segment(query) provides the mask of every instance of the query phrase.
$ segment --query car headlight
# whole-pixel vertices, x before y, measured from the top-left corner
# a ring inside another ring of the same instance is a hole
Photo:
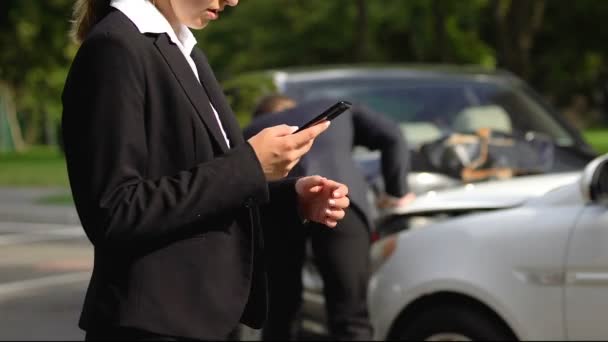
[[[397,248],[398,234],[392,234],[379,240],[372,244],[370,253],[372,273],[376,271],[391,257]]]

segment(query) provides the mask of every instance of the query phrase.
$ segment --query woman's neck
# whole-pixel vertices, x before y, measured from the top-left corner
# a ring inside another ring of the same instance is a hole
[[[176,35],[179,36],[181,28],[181,24],[176,16],[171,4],[169,0],[156,0],[152,2],[166,19],[168,21]]]

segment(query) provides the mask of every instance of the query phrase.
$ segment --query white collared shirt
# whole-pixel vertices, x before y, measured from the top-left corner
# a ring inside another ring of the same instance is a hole
[[[170,24],[160,11],[148,0],[112,0],[110,5],[119,10],[131,20],[141,33],[166,33],[169,37],[172,43],[176,44],[190,66],[196,78],[200,81],[197,68],[191,56],[192,50],[197,43],[196,39],[188,27],[184,25],[180,25],[179,32],[175,32]],[[221,131],[224,137],[228,147],[230,147],[230,142],[224,130],[218,114],[212,103],[210,103],[212,109],[214,113]]]

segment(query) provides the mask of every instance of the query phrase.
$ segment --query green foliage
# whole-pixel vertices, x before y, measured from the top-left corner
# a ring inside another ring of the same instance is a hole
[[[608,28],[600,24],[608,15],[608,1],[580,0],[574,2],[561,0],[528,0],[545,5],[539,30],[531,33],[530,51],[513,51],[502,49],[500,37],[518,37],[513,33],[521,33],[520,26],[506,25],[507,32],[500,32],[497,23],[497,7],[505,13],[526,2],[506,0],[388,0],[380,1],[358,0],[255,0],[241,2],[237,8],[226,8],[219,21],[211,23],[207,29],[195,32],[220,81],[247,71],[300,66],[361,63],[434,63],[475,64],[490,68],[498,67],[518,68],[503,62],[508,52],[529,61],[528,76],[533,86],[545,94],[557,99],[557,106],[566,106],[573,93],[581,93],[597,100],[601,88],[608,79]],[[60,95],[65,77],[77,47],[68,40],[69,21],[74,0],[0,0],[0,80],[9,84],[13,88],[25,138],[30,143],[49,141],[47,136],[59,119],[61,111]],[[253,87],[244,86],[238,95],[249,105],[261,96],[252,92]],[[241,124],[247,120],[243,108],[235,108]],[[529,20],[514,11],[515,22],[529,24]],[[258,82],[253,76],[247,82]]]
[[[475,63],[490,67],[494,66],[493,50],[480,37],[480,13],[487,4],[486,0],[472,0],[468,1],[450,0],[412,0],[408,1],[376,2],[370,3],[370,13],[372,17],[372,34],[374,38],[374,50],[379,51],[385,50],[379,61],[394,61],[426,62]]]
[[[35,129],[31,126],[48,124],[59,119],[61,111],[60,96],[69,64],[75,51],[75,47],[71,45],[67,38],[72,0],[2,0],[2,8],[3,15],[0,24],[0,46],[7,47],[0,50],[0,80],[5,81],[12,86],[16,94],[16,103],[22,122],[26,127],[26,138],[31,142],[35,142],[42,138],[42,129]]]
[[[591,129],[589,130],[585,130],[583,133],[584,138],[597,152],[601,154],[608,153],[608,129]]]
[[[608,39],[608,29],[601,23],[608,18],[608,1],[578,0],[573,2],[559,1],[547,1],[547,5],[544,23],[533,50],[534,73],[531,80],[537,87],[548,90],[564,104],[572,93],[582,93],[591,96],[598,86],[605,86],[599,83],[608,81],[608,47],[606,43]],[[564,10],[567,3],[568,10]]]
[[[73,206],[74,204],[73,198],[70,192],[67,192],[59,194],[46,196],[40,198],[36,200],[36,203],[46,205],[56,205],[69,206]]]
[[[68,181],[66,167],[64,159],[57,147],[39,146],[34,146],[22,153],[0,153],[0,186],[55,186],[68,187]]]
[[[270,68],[324,64],[342,64],[358,62],[436,62],[473,63],[494,67],[495,61],[493,49],[481,39],[479,13],[488,3],[484,0],[465,1],[451,0],[367,1],[368,15],[367,35],[363,37],[358,35],[360,24],[355,0],[300,0],[290,1],[288,6],[277,6],[277,0],[255,0],[241,3],[238,8],[228,10],[221,19],[202,31],[196,33],[200,43],[221,78],[244,71]],[[363,60],[358,59],[354,52],[363,41],[370,45]],[[437,7],[444,13],[441,22],[433,19]],[[439,44],[436,38],[440,35],[445,38]]]
[[[201,47],[205,50],[216,69],[223,76],[248,70],[325,63],[342,63],[354,61],[352,56],[353,42],[352,32],[355,28],[351,11],[342,10],[351,7],[352,0],[334,0],[330,1],[308,0],[289,1],[289,6],[277,6],[277,0],[257,0],[255,1],[243,1],[238,8],[228,9],[222,18],[204,30],[197,33]]]
[[[274,83],[267,73],[257,72],[252,72],[235,77],[228,81],[224,82],[223,86],[229,102],[236,115],[241,127],[245,127],[249,122],[251,118],[252,109],[263,96],[273,93],[277,91],[275,87]]]

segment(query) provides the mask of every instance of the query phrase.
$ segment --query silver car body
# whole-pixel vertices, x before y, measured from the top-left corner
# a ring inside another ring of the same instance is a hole
[[[432,216],[437,213],[479,209],[502,209],[463,215],[446,219],[427,219],[420,227],[399,233],[396,251],[371,278],[369,293],[370,310],[377,340],[387,339],[392,329],[398,329],[398,317],[415,302],[445,293],[473,300],[491,310],[522,340],[605,339],[608,335],[608,325],[604,322],[608,309],[608,208],[602,204],[586,203],[579,182],[580,172],[528,177],[457,188],[421,198],[401,214],[412,216]]]

